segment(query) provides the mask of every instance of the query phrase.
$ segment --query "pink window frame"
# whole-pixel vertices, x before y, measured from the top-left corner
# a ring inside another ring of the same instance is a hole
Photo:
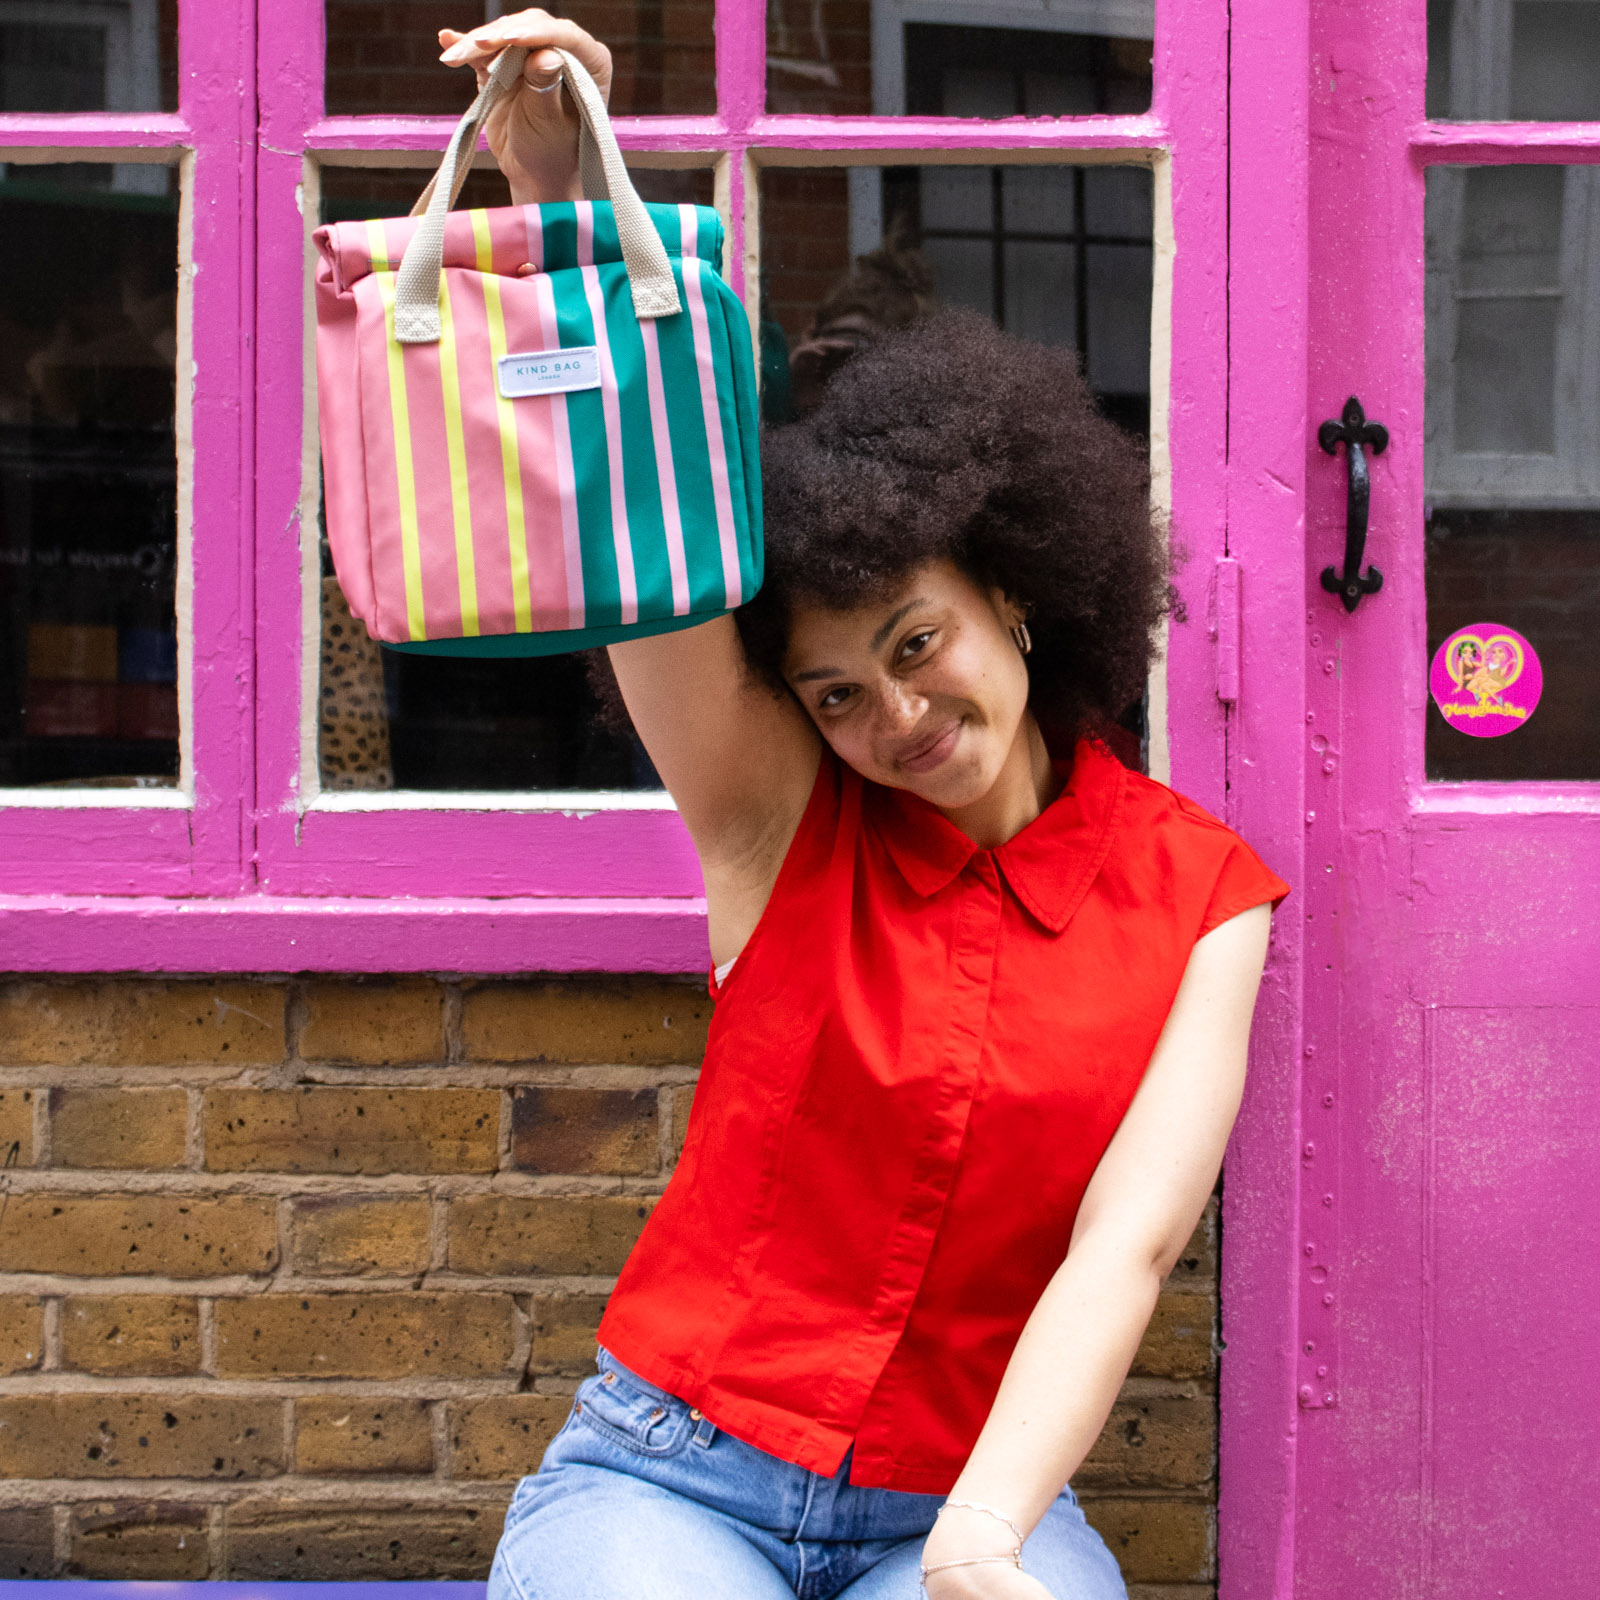
[[[0,894],[231,895],[246,887],[251,696],[249,536],[239,508],[249,502],[253,288],[249,261],[249,173],[239,156],[254,143],[253,104],[236,89],[253,64],[254,0],[180,0],[179,105],[175,113],[0,114],[0,160],[44,158],[115,161],[139,155],[179,162],[184,184],[179,227],[189,265],[180,299],[180,363],[190,356],[194,377],[186,405],[179,385],[180,490],[180,594],[192,584],[192,607],[180,640],[184,766],[178,791],[56,791],[47,799],[22,790],[0,790]]]
[[[258,133],[246,129],[248,97],[221,95],[210,112],[253,157],[234,175],[237,265],[234,327],[256,330],[231,348],[230,381],[209,390],[246,432],[229,457],[238,472],[206,502],[216,561],[201,563],[197,485],[196,638],[210,641],[194,709],[196,790],[216,817],[234,818],[227,866],[182,878],[139,834],[157,832],[146,813],[0,813],[0,829],[18,829],[18,862],[51,850],[51,824],[82,854],[81,871],[16,869],[0,897],[0,966],[89,970],[703,970],[706,953],[700,879],[686,836],[670,808],[574,810],[558,796],[473,809],[417,796],[360,807],[306,803],[302,695],[315,691],[305,658],[307,596],[302,514],[313,504],[314,423],[306,389],[309,306],[305,214],[309,164],[374,151],[439,151],[452,125],[442,118],[326,117],[322,89],[323,0],[278,0],[239,22],[224,56],[214,10],[186,35],[184,80],[236,86],[251,58],[260,63]],[[765,0],[719,0],[716,19],[716,114],[618,119],[623,148],[660,159],[719,158],[730,223],[730,279],[742,293],[751,191],[761,165],[960,159],[963,151],[1013,159],[1119,159],[1149,162],[1157,170],[1159,283],[1154,385],[1158,482],[1191,558],[1179,577],[1191,625],[1174,628],[1156,697],[1158,770],[1219,811],[1224,803],[1225,722],[1210,615],[1214,560],[1224,555],[1227,347],[1226,7],[1223,0],[1161,0],[1156,13],[1154,104],[1146,115],[997,120],[767,115],[765,108]],[[95,131],[126,122],[129,140],[187,137],[196,107],[175,118],[92,119]],[[127,859],[121,873],[105,870],[101,836],[112,815]],[[65,118],[32,118],[34,137],[60,142]],[[226,326],[220,305],[205,321],[218,362]],[[173,813],[172,851],[194,813]],[[253,526],[238,512],[253,481]]]

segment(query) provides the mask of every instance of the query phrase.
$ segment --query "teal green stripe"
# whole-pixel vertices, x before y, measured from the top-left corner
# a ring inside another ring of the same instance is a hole
[[[721,606],[725,597],[709,445],[702,406],[691,319],[687,313],[657,322],[675,473],[679,491],[692,609],[699,611]],[[718,351],[717,314],[708,300],[713,352]],[[683,263],[674,258],[672,267],[682,296]]]
[[[641,617],[673,614],[672,587],[650,406],[643,338],[635,312],[625,266],[613,261],[597,268],[605,298],[606,321],[618,383],[623,447],[625,495]],[[676,390],[666,383],[667,404],[670,412]],[[687,320],[682,317],[657,319],[658,338],[662,322]]]
[[[762,581],[762,513],[760,483],[757,394],[748,318],[742,303],[721,276],[709,275],[703,280],[719,376],[731,368],[732,384],[718,382],[718,395],[736,523],[740,525],[739,552],[744,598],[752,596]]]
[[[574,460],[587,621],[595,627],[621,622],[620,593],[613,541],[604,409],[599,389],[570,392],[566,398]],[[562,347],[595,345],[594,329],[580,272],[575,270],[550,273]]]

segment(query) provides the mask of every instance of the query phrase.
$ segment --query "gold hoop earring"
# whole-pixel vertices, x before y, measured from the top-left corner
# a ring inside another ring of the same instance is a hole
[[[1025,656],[1031,652],[1031,637],[1025,623],[1019,623],[1009,630],[1020,653]]]

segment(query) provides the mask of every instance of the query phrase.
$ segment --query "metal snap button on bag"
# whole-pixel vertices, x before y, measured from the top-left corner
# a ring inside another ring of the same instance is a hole
[[[581,62],[561,51],[564,88],[579,110],[583,201],[451,212],[490,110],[518,84],[527,52],[513,48],[498,57],[410,218],[342,222],[317,229],[318,395],[327,530],[339,581],[353,612],[382,643],[426,654],[542,655],[690,626],[745,602],[759,586],[762,568],[756,386],[748,318],[720,271],[724,230],[712,208],[644,204],[632,187],[599,92]]]

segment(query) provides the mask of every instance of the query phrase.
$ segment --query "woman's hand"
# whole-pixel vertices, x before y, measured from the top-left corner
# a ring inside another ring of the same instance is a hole
[[[949,1567],[929,1575],[925,1585],[928,1600],[1049,1600],[1049,1591],[1037,1580],[1009,1563],[1017,1541],[992,1514],[963,1503],[945,1506],[925,1542],[921,1558],[924,1568],[976,1557],[1003,1557],[972,1566]]]
[[[560,62],[553,50],[559,48],[575,56],[591,73],[603,99],[609,99],[613,67],[609,50],[577,25],[536,8],[509,15],[465,33],[445,28],[438,36],[445,65],[471,65],[481,88],[493,60],[507,47],[525,47],[529,52],[521,84],[489,114],[484,136],[511,188],[513,202],[517,205],[582,199],[578,162],[579,115],[560,85]]]

